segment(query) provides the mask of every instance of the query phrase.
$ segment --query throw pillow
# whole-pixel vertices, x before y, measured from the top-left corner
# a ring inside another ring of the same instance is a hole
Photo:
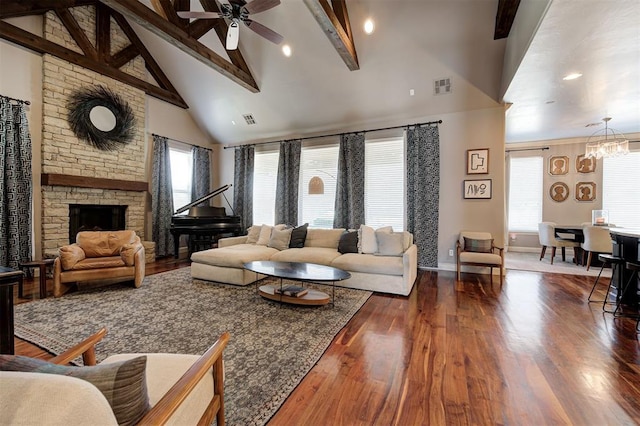
[[[377,255],[392,256],[402,256],[404,252],[404,237],[403,233],[398,233],[380,232],[376,231],[376,235],[378,250],[375,254]]]
[[[391,226],[382,227],[375,230],[370,226],[365,225],[361,225],[359,229],[358,240],[358,249],[359,253],[372,254],[376,253],[378,250],[376,236],[376,232],[385,232],[389,233],[393,231]]]
[[[124,361],[101,365],[86,367],[73,367],[53,364],[42,360],[22,356],[0,355],[0,371],[13,371],[43,373],[65,375],[85,380],[91,383],[101,391],[110,405],[119,424],[124,425],[135,425],[150,408],[145,375],[147,357],[143,356]]]
[[[246,243],[249,244],[256,244],[260,235],[260,233],[262,226],[254,225],[249,228]]]
[[[475,239],[464,237],[464,251],[473,252],[488,253],[492,252],[493,239]]]
[[[273,228],[270,239],[268,245],[268,247],[274,248],[278,250],[284,250],[289,248],[290,238],[291,240],[292,228],[286,229],[281,229]]]
[[[306,238],[307,233],[308,223],[303,224],[303,225],[293,228],[290,239],[289,248],[303,248]]]
[[[270,240],[271,234],[273,227],[268,225],[263,224],[260,231],[259,237],[256,243],[256,245],[261,245],[266,246]]]
[[[351,232],[346,232],[341,235],[338,246],[338,252],[343,254],[348,253],[358,253],[358,231],[349,231]]]

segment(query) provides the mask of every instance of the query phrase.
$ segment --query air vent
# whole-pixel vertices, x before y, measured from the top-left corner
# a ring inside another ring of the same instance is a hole
[[[256,123],[255,119],[252,114],[244,114],[243,117],[247,125],[255,125]]]
[[[434,95],[438,95],[447,94],[451,93],[451,85],[450,78],[443,78],[435,80],[434,81]]]

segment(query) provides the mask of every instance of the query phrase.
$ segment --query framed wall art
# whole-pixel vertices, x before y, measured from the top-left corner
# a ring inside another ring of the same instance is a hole
[[[575,189],[575,199],[578,201],[585,201],[587,202],[596,200],[596,191],[597,187],[595,182],[577,182]]]
[[[492,179],[484,179],[482,180],[464,180],[463,187],[463,195],[464,199],[492,199]]]
[[[595,172],[596,168],[597,159],[594,157],[587,157],[583,154],[577,156],[576,161],[576,171],[580,173],[590,173]]]
[[[563,182],[557,182],[552,184],[549,190],[549,194],[552,199],[557,202],[563,202],[568,198],[569,194],[569,188],[567,184]]]
[[[551,156],[549,159],[549,174],[554,175],[566,175],[569,171],[569,158],[566,156]]]
[[[484,148],[482,149],[477,149],[467,150],[467,174],[489,174],[489,148]]]

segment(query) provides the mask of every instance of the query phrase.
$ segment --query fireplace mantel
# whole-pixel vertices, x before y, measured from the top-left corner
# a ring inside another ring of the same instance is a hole
[[[41,176],[41,184],[44,185],[101,189],[144,192],[149,190],[147,182],[100,178],[80,176],[60,174],[44,173]]]

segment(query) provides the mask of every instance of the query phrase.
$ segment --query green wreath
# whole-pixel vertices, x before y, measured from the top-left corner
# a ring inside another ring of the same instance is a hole
[[[110,151],[116,150],[130,142],[133,138],[135,133],[135,118],[132,108],[119,96],[104,86],[97,86],[93,88],[82,89],[70,96],[68,103],[69,114],[68,119],[71,129],[78,138],[101,150]],[[99,128],[92,120],[92,116],[101,109],[96,107],[106,108],[114,116],[109,119],[115,119],[115,123],[107,123],[107,127]]]

